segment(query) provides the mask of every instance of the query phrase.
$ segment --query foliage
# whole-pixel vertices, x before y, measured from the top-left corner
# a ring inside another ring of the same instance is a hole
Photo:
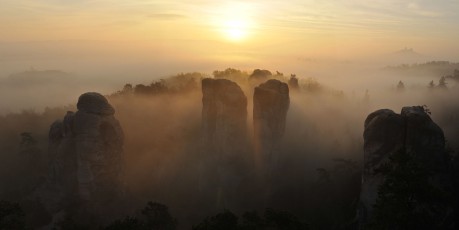
[[[219,213],[214,216],[208,217],[201,223],[196,226],[195,226],[191,229],[195,230],[227,230],[235,230],[239,229],[238,222],[238,217],[231,212],[227,210],[225,210],[221,213]]]
[[[142,230],[147,229],[144,223],[134,217],[129,217],[129,216],[122,220],[117,220],[115,221],[111,224],[104,228],[106,230],[127,230],[125,229],[134,230]]]
[[[298,90],[299,88],[298,78],[297,78],[295,74],[291,74],[291,76],[288,82],[288,84],[291,90]]]
[[[397,90],[399,91],[403,91],[405,88],[405,86],[403,82],[401,81],[399,81],[397,85]]]
[[[428,88],[431,89],[435,88],[435,84],[433,80],[430,82],[429,81]]]
[[[19,204],[15,203],[12,203],[4,201],[0,201],[0,230],[15,230],[26,229],[25,219],[25,215]]]
[[[425,113],[429,115],[431,115],[431,112],[427,105],[423,105],[421,106],[420,106]]]
[[[272,76],[272,74],[269,70],[259,69],[255,69],[251,75],[250,74],[250,79],[257,80],[264,80]]]
[[[300,83],[300,87],[306,91],[307,92],[313,93],[321,91],[323,88],[321,84],[315,79],[310,77],[311,78],[302,79],[302,81]]]
[[[193,91],[198,89],[197,81],[203,78],[204,76],[203,74],[196,72],[190,73],[181,73],[174,76],[169,77],[165,79],[161,79],[158,81],[154,81],[148,85],[138,84],[133,87],[132,84],[128,83],[124,85],[123,89],[116,92],[109,96],[113,97],[136,94],[134,95],[150,96],[169,93],[181,93]]]
[[[439,83],[437,87],[442,89],[446,89],[447,88],[446,84],[447,85],[446,81],[446,77],[444,76],[442,76],[439,81]]]
[[[449,211],[447,193],[432,184],[430,179],[433,174],[422,164],[403,149],[390,156],[389,161],[381,166],[377,171],[385,176],[385,181],[379,186],[377,202],[374,206],[374,213],[368,227],[371,229],[444,229],[446,226],[444,219]]]
[[[309,208],[306,215],[310,220],[311,227],[321,229],[345,229],[355,223],[356,219],[356,211],[359,199],[361,178],[361,163],[350,159],[334,158],[332,161],[332,168],[317,168],[317,182],[311,186],[309,194],[305,194],[312,200],[308,203]]]
[[[213,74],[214,78],[218,79],[222,79],[222,78],[230,80],[238,83],[239,84],[244,84],[248,81],[249,77],[248,73],[247,72],[232,68],[228,68],[222,71],[217,70],[213,71]]]
[[[122,220],[117,220],[103,229],[108,230],[120,230],[124,229],[141,230],[148,230],[152,229],[159,230],[174,230],[177,226],[177,222],[175,218],[173,218],[169,212],[168,207],[162,204],[154,202],[148,202],[146,207],[141,210],[141,215],[138,217],[129,217],[129,216]]]
[[[305,230],[309,229],[308,225],[289,212],[270,209],[266,209],[263,217],[260,217],[256,211],[243,213],[241,223],[238,222],[238,217],[228,210],[224,210],[223,212],[219,213],[214,216],[208,217],[202,222],[196,226],[193,227],[193,230],[262,230],[266,229],[275,230]]]
[[[167,206],[164,205],[159,203],[153,202],[148,202],[147,205],[141,212],[143,218],[141,218],[144,222],[147,227],[147,228],[151,229],[166,230],[171,230],[176,228],[177,222],[170,214]]]

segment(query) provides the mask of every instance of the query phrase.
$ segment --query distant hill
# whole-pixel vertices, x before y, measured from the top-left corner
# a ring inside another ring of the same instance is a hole
[[[390,65],[399,65],[405,63],[419,63],[429,61],[429,59],[428,55],[422,54],[418,52],[415,49],[406,47],[404,48],[396,51],[390,52],[386,54],[381,57],[384,61],[386,63]]]
[[[446,61],[429,61],[429,62],[409,64],[404,64],[398,65],[388,66],[383,69],[386,71],[394,72],[408,76],[421,76],[438,77],[452,75],[456,69],[459,69],[459,63]]]
[[[422,55],[414,50],[413,48],[408,48],[404,47],[406,48],[397,51],[393,53],[393,55],[409,57],[422,57]]]
[[[1,81],[4,84],[18,86],[39,85],[44,84],[69,82],[72,78],[72,74],[59,70],[39,70],[32,69],[17,73],[11,74],[6,78]]]

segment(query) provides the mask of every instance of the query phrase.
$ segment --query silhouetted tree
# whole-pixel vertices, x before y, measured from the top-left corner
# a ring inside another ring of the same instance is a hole
[[[150,229],[159,230],[175,230],[177,226],[177,222],[175,218],[173,218],[169,212],[168,207],[162,204],[154,202],[148,202],[146,207],[141,210],[141,215],[138,217],[127,217],[121,220],[117,220],[110,224],[103,229],[108,230],[121,230],[125,229],[134,230],[152,230]]]
[[[19,230],[26,229],[25,215],[19,204],[15,203],[11,203],[6,201],[0,201],[0,230]]]
[[[389,161],[381,166],[378,170],[385,178],[384,182],[379,186],[377,202],[374,206],[374,213],[369,225],[370,229],[447,229],[448,225],[443,221],[451,209],[448,206],[448,198],[447,193],[432,185],[430,180],[432,173],[426,167],[404,150],[403,149],[390,156]]]
[[[297,78],[295,74],[291,74],[291,76],[288,83],[290,89],[293,90],[298,90],[299,88],[298,78]]]
[[[208,217],[202,222],[196,226],[193,226],[192,230],[237,230],[239,226],[238,225],[238,217],[228,210],[225,210],[221,213],[219,213],[214,216]]]
[[[272,74],[269,70],[255,69],[251,75],[250,74],[250,79],[253,80],[264,80],[269,78]]]
[[[447,88],[446,84],[447,85],[445,76],[442,76],[439,81],[439,83],[437,87],[443,89],[447,89]]]
[[[405,88],[405,86],[403,82],[402,81],[398,81],[400,82],[397,84],[397,90],[399,91],[403,91]]]
[[[111,224],[104,228],[104,230],[147,230],[147,229],[144,223],[140,221],[136,218],[132,217],[126,217],[125,219],[121,220],[117,220]]]
[[[459,70],[458,69],[454,69],[453,76],[455,78],[459,78]]]
[[[231,212],[227,210],[210,217],[208,217],[202,222],[191,229],[196,230],[308,230],[309,228],[308,224],[302,221],[289,212],[270,209],[266,209],[263,217],[260,217],[257,212],[247,212],[242,215],[242,222],[238,224],[238,217]]]
[[[271,209],[267,209],[265,212],[265,219],[267,227],[266,229],[288,230],[305,230],[309,229],[308,225],[305,223],[301,221],[294,215],[289,212],[283,211],[278,211]]]
[[[318,173],[318,182],[322,183],[326,183],[330,182],[330,174],[326,169],[322,168],[317,168],[316,170]]]
[[[435,84],[433,80],[428,84],[428,88],[430,89],[434,89],[435,88]]]
[[[29,169],[34,169],[38,170],[38,169],[41,165],[41,151],[39,147],[38,148],[38,143],[36,139],[34,138],[30,132],[24,132],[20,134],[21,138],[20,147],[20,151],[21,155],[23,155],[27,161],[27,167],[29,167]]]
[[[241,230],[261,230],[266,228],[266,221],[255,211],[251,211],[253,212],[245,212],[242,216]]]
[[[154,202],[148,202],[146,207],[141,211],[142,217],[142,219],[145,223],[148,229],[168,230],[172,230],[176,229],[177,223],[176,219],[172,217],[170,213],[169,212],[168,207],[162,204]]]
[[[237,75],[241,75],[244,73],[240,70],[239,70],[232,68],[228,68],[223,71],[219,71],[217,70],[213,71],[213,74],[215,78],[227,78],[231,76]]]
[[[314,93],[318,92],[322,90],[322,86],[316,79],[309,77],[309,78],[302,80],[301,87],[303,89],[307,92]]]
[[[31,133],[27,132],[24,132],[20,134],[21,136],[21,140],[20,145],[22,149],[27,149],[32,148],[36,145],[37,141],[33,138]]]
[[[129,94],[133,92],[133,88],[132,84],[128,84],[130,83],[126,84],[125,84],[122,90],[122,93],[127,94]]]

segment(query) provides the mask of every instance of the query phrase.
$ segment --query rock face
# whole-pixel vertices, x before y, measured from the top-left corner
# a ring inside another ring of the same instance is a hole
[[[112,195],[112,193],[120,191],[122,170],[123,132],[119,123],[114,116],[115,111],[105,98],[101,95],[97,93],[86,93],[80,96],[77,106],[78,110],[75,114],[73,120],[73,128],[72,132],[75,142],[78,171],[78,191],[80,198],[90,200],[94,198],[98,199]]]
[[[280,149],[280,143],[285,131],[286,121],[286,117],[290,102],[289,95],[289,88],[287,84],[274,79],[271,79],[255,88],[253,100],[254,105],[253,108],[254,136],[255,151],[257,158],[257,162],[268,174],[275,166],[276,168],[277,159]]]
[[[202,120],[203,150],[210,162],[209,163],[216,166],[216,183],[220,190],[219,193],[228,194],[230,189],[236,189],[239,179],[238,175],[240,170],[238,168],[243,161],[244,155],[247,151],[247,99],[240,87],[235,83],[229,80],[223,79],[208,79],[202,79],[202,90],[203,96],[202,101],[203,105],[202,112]],[[221,198],[217,203],[225,203],[225,198]]]
[[[203,105],[202,114],[202,118],[203,138],[209,148],[221,155],[227,157],[237,154],[240,141],[246,138],[247,128],[247,99],[240,87],[234,82],[224,79],[202,79],[202,88],[203,96],[202,101]]]
[[[104,96],[91,92],[80,95],[77,106],[78,110],[75,114],[69,110],[63,120],[58,120],[51,125],[49,133],[49,141],[50,173],[47,184],[37,192],[50,213],[60,212],[73,202],[90,204],[91,209],[96,209],[118,198],[124,191],[121,177],[123,172],[122,162],[123,144],[123,132],[120,124],[114,116],[115,111]]]
[[[371,218],[373,206],[376,202],[378,194],[378,187],[384,182],[384,177],[376,171],[381,165],[388,161],[390,155],[399,151],[403,150],[411,155],[429,169],[440,174],[447,168],[447,160],[445,150],[445,140],[443,132],[439,126],[434,123],[422,106],[415,106],[411,107],[403,107],[400,115],[390,110],[386,109],[377,110],[369,115],[365,121],[364,128],[364,167],[361,194],[361,208],[359,211],[360,224],[364,224]]]

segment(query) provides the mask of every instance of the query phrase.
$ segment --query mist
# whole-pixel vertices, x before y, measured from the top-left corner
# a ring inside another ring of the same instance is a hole
[[[2,101],[1,120],[1,158],[0,199],[21,202],[46,180],[48,169],[48,132],[52,122],[63,118],[67,110],[75,111],[75,103],[80,94],[90,91],[96,91],[106,95],[124,132],[124,146],[123,161],[125,165],[123,177],[127,190],[128,203],[122,207],[122,215],[132,215],[149,200],[166,204],[179,222],[179,229],[188,229],[205,218],[226,208],[240,215],[245,211],[271,208],[289,211],[304,219],[315,229],[339,229],[348,221],[353,220],[359,195],[361,166],[363,159],[363,123],[368,114],[379,109],[386,108],[399,112],[403,106],[424,105],[429,109],[432,118],[444,131],[447,142],[455,152],[459,147],[456,138],[459,125],[456,121],[459,113],[457,83],[455,76],[456,63],[422,63],[404,66],[378,64],[384,61],[363,64],[352,61],[339,61],[327,59],[297,59],[282,62],[269,69],[273,74],[268,77],[288,83],[292,73],[298,78],[299,88],[295,90],[290,84],[290,105],[287,113],[285,133],[280,142],[279,164],[267,187],[254,164],[253,98],[254,88],[262,82],[249,81],[253,70],[245,66],[231,74],[225,74],[222,68],[218,77],[211,67],[194,66],[192,71],[181,72],[193,63],[184,64],[177,60],[169,66],[150,67],[129,72],[136,67],[120,60],[104,65],[91,61],[72,66],[72,59],[59,61],[46,60],[42,63],[55,63],[52,67],[42,64],[27,70],[19,70],[24,60],[10,61],[17,64],[7,70],[17,69],[2,79],[1,92]],[[219,204],[218,180],[214,174],[219,166],[212,156],[203,152],[202,129],[202,97],[201,80],[208,77],[229,79],[240,86],[247,98],[247,124],[248,150],[242,164],[234,169],[240,173],[238,189],[226,205]],[[36,141],[32,150],[24,149],[20,134],[25,132],[29,133]],[[140,84],[153,86],[156,82],[161,88],[141,91]],[[441,77],[447,75],[445,88],[439,86]],[[31,150],[34,156],[23,153]],[[193,72],[198,67],[202,73]],[[40,69],[49,67],[58,70]],[[280,68],[283,62],[286,69]],[[174,70],[177,75],[169,74]],[[435,84],[429,87],[431,80]]]

